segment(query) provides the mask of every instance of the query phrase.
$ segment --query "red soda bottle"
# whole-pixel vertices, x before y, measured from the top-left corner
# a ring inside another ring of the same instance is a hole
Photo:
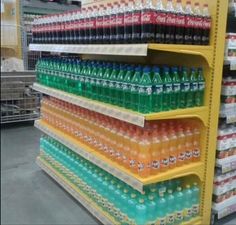
[[[183,9],[181,0],[177,0],[176,7],[175,6],[176,12],[176,20],[175,37],[175,43],[179,44],[183,44],[184,42],[184,37],[185,21],[185,13]]]
[[[76,42],[76,22],[77,14],[77,10],[74,10],[72,13],[71,29],[70,36],[70,43],[75,44]]]
[[[166,15],[166,20],[165,37],[165,43],[170,44],[170,43],[174,43],[175,39],[175,34],[176,18],[176,12],[173,6],[172,1],[173,0],[169,0],[167,1],[166,10],[167,14]]]
[[[155,27],[156,15],[156,11],[152,3],[152,0],[146,0],[146,2],[144,6],[143,7],[141,17],[141,25],[142,23],[141,30],[141,42],[147,43],[154,42],[155,36]]]
[[[123,0],[121,0],[120,5],[119,4],[116,20],[116,43],[123,43],[124,41],[124,17],[125,5],[125,1]]]
[[[202,12],[203,20],[202,32],[201,37],[201,44],[206,45],[208,45],[209,44],[209,40],[211,24],[211,19],[208,8],[208,4],[204,4]]]
[[[70,26],[71,16],[71,12],[67,12],[65,18],[65,36],[64,43],[69,44],[70,42]]]
[[[103,37],[103,20],[104,6],[102,3],[100,6],[99,4],[99,8],[98,15],[96,21],[96,43],[102,43]]]
[[[90,20],[90,15],[91,11],[90,10],[91,8],[89,7],[85,9],[87,10],[85,12],[84,27],[84,37],[83,41],[86,45],[89,41],[89,36],[90,30],[89,26]]]
[[[135,43],[140,43],[141,39],[141,19],[142,5],[142,1],[140,0],[136,0],[138,1],[135,1],[133,13],[132,18],[132,42]]]
[[[54,30],[53,43],[58,43],[59,31],[59,15],[57,15],[59,14],[55,15],[54,20]]]
[[[193,42],[193,30],[195,22],[194,16],[191,5],[191,1],[188,0],[186,3],[185,14],[186,12],[185,18],[185,22],[184,43],[187,44],[192,44]]]
[[[89,43],[95,43],[96,41],[96,22],[98,10],[97,6],[93,6],[93,10],[91,7],[91,12],[90,27],[90,32],[89,39]]]
[[[63,43],[64,28],[64,14],[60,14],[59,16],[59,20],[58,35],[58,42],[59,44]]]
[[[82,12],[80,18],[80,29],[79,38],[79,42],[80,44],[84,44],[85,42],[85,37],[86,21],[86,9],[84,8],[82,8]]]
[[[201,37],[203,25],[203,19],[202,14],[200,9],[199,4],[197,1],[194,5],[194,14],[195,20],[193,32],[193,44],[197,45],[201,44]]]
[[[115,43],[116,33],[116,18],[118,11],[118,2],[114,2],[113,6],[112,7],[110,19],[110,43]]]
[[[108,44],[110,40],[110,17],[112,12],[111,3],[108,3],[106,9],[105,7],[105,11],[103,19],[103,42],[104,44]]]
[[[163,5],[162,0],[158,0],[157,2],[156,9],[156,23],[155,32],[156,30],[155,37],[155,42],[160,43],[164,43],[165,38],[165,34],[166,18],[166,11]]]
[[[80,21],[81,9],[80,9],[76,11],[75,17],[74,32],[74,43],[77,44],[79,43],[79,39],[80,25]]]
[[[129,2],[125,4],[126,12],[125,10],[124,17],[124,42],[127,43],[131,43],[132,41],[132,20],[133,4],[134,6],[133,0],[129,0]]]

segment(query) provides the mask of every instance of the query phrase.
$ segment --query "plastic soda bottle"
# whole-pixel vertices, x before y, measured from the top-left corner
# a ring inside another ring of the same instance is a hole
[[[125,65],[121,65],[120,68],[119,74],[117,75],[116,88],[116,101],[117,105],[122,106],[122,96],[123,98],[122,87],[123,83],[126,72],[127,66]]]
[[[180,100],[180,108],[185,108],[187,107],[187,103],[189,96],[188,97],[190,90],[190,84],[187,71],[187,68],[184,67],[182,71],[181,82]]]
[[[141,78],[142,72],[142,68],[141,66],[137,66],[135,69],[135,71],[131,81],[131,94],[130,92],[131,96],[131,109],[132,109],[136,111],[138,111],[139,103],[139,83]]]
[[[140,198],[137,204],[136,203],[135,214],[136,214],[135,221],[137,225],[142,225],[146,224],[147,220],[147,208],[145,204],[145,200],[144,198]]]
[[[199,213],[199,208],[200,194],[200,190],[197,183],[195,181],[192,188],[192,214],[194,217],[198,215]]]
[[[169,73],[169,69],[168,67],[164,67],[162,76],[163,86],[163,108],[162,106],[163,111],[166,111],[170,110],[171,106],[171,102],[172,88],[172,80]]]
[[[205,84],[205,80],[203,75],[203,71],[202,68],[199,68],[198,71],[198,79],[197,77],[198,83],[198,91],[197,91],[195,100],[196,102],[196,106],[200,106],[204,105],[204,98]]]
[[[198,87],[197,76],[196,72],[194,68],[191,69],[190,80],[190,91],[188,95],[187,102],[187,107],[192,107],[196,105],[195,103],[196,99],[196,94],[198,90]]]
[[[114,104],[115,100],[116,100],[115,91],[116,81],[119,71],[119,65],[115,63],[114,62],[113,67],[110,78],[109,87],[109,95],[110,103],[113,104]]]
[[[159,192],[159,198],[157,200],[157,217],[156,224],[165,225],[166,223],[166,218],[167,212],[166,214],[167,208],[167,202],[165,198],[164,197],[164,192]]]
[[[161,139],[162,143],[161,144],[160,161],[160,168],[161,172],[163,172],[167,170],[168,170],[169,166],[169,137],[168,137],[166,132],[164,131],[162,131],[161,135]]]
[[[186,127],[185,132],[185,162],[188,163],[192,161],[193,144],[193,135],[191,131],[190,127]]]
[[[148,113],[152,111],[151,105],[152,101],[152,89],[151,72],[151,68],[147,66],[148,67],[144,67],[143,72],[141,79],[139,83],[139,112],[146,113]]]
[[[169,146],[169,168],[174,168],[176,166],[177,160],[177,137],[174,130],[173,129],[172,127],[171,130],[169,132],[169,141],[170,139]]]
[[[125,75],[124,80],[122,87],[123,93],[123,107],[127,108],[131,108],[131,81],[134,73],[134,69],[133,66],[128,66],[127,71]]]
[[[154,68],[153,66],[153,72],[152,85],[153,90],[152,91],[152,111],[154,112],[158,112],[162,111],[162,106],[163,90],[163,86],[162,79],[160,75],[160,71],[159,67],[155,66]]]
[[[172,87],[171,104],[171,109],[175,109],[179,108],[180,98],[180,80],[177,67],[173,67],[172,70]]]
[[[107,63],[106,68],[104,72],[103,78],[102,81],[102,101],[107,102],[109,102],[109,80],[111,75],[112,69],[112,65],[111,63]]]
[[[193,131],[193,161],[199,161],[200,159],[200,132],[198,128],[194,128]]]
[[[191,191],[190,185],[186,185],[186,187],[183,191],[184,199],[184,220],[187,221],[191,219],[192,217],[192,190]]]
[[[185,135],[183,131],[183,128],[182,127],[178,127],[177,130],[177,150],[178,154],[177,161],[177,166],[182,166],[184,164],[185,158]]]
[[[150,164],[151,160],[150,153],[151,144],[148,138],[148,132],[146,131],[144,131],[144,133],[142,137],[141,136],[141,141],[139,142],[139,146],[138,163],[138,174],[142,177],[147,177],[150,173]]]
[[[135,214],[135,210],[134,210],[137,204],[137,198],[136,200],[137,195],[133,192],[132,192],[128,201],[128,211],[127,213],[129,217],[133,219],[133,217],[134,219],[136,215]]]
[[[154,225],[157,215],[157,207],[154,196],[155,195],[151,194],[147,196],[149,197],[148,198],[146,206],[147,206],[147,219],[149,223],[153,223]]]
[[[160,170],[160,159],[161,145],[161,141],[159,137],[159,133],[158,133],[156,128],[153,132],[152,136],[151,149],[150,148],[151,152],[151,174],[157,174]]]
[[[103,79],[105,68],[105,63],[101,63],[98,69],[97,77],[96,82],[96,94],[97,100],[101,100],[101,102],[103,98],[102,97],[102,85]]]
[[[96,99],[96,79],[98,71],[99,62],[95,62],[93,65],[93,67],[91,73],[91,80],[90,78],[91,82],[90,84],[91,86],[91,91],[90,96],[92,99]]]
[[[166,198],[167,202],[167,210],[166,223],[167,225],[171,225],[175,223],[175,198],[173,194],[173,191],[170,189],[167,190],[168,193]]]
[[[177,187],[177,190],[175,194],[175,203],[176,221],[177,224],[181,224],[183,221],[183,211],[184,207],[183,204],[184,200],[184,196],[182,192],[182,188],[181,187]]]

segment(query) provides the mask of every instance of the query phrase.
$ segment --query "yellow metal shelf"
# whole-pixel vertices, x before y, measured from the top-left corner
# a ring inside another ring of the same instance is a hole
[[[203,162],[196,162],[192,163],[166,171],[167,172],[162,172],[156,175],[151,175],[147,178],[143,178],[131,172],[117,163],[110,159],[95,151],[95,150],[72,137],[53,127],[45,122],[41,120],[35,121],[35,126],[43,132],[66,146],[89,161],[116,177],[123,181],[138,191],[143,192],[143,187],[148,184],[155,183],[166,180],[172,179],[189,175],[196,175],[202,182],[203,180],[204,170],[204,166]]]
[[[204,106],[200,107],[196,107],[184,109],[180,109],[163,112],[146,114],[142,114],[134,111],[125,109],[120,107],[109,104],[104,103],[71,94],[52,88],[47,87],[38,83],[34,83],[33,88],[38,91],[45,94],[82,107],[114,118],[133,124],[143,127],[145,120],[153,120],[172,119],[195,118],[197,118],[201,120],[206,127],[207,124],[208,107]]]
[[[105,212],[80,191],[75,185],[71,183],[67,180],[59,173],[49,165],[49,164],[39,157],[37,157],[36,162],[41,169],[42,169],[59,184],[68,192],[78,201],[95,217],[104,224],[107,225],[116,224],[120,224],[116,221],[109,215]]]

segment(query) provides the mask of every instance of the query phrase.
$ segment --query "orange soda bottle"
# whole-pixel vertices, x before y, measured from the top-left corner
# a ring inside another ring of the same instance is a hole
[[[139,176],[144,178],[150,175],[150,167],[151,159],[150,152],[151,144],[149,140],[148,133],[148,131],[144,131],[143,135],[141,136],[141,140],[139,140],[139,145],[138,162],[138,172]]]
[[[152,134],[152,139],[150,152],[151,156],[151,174],[154,175],[158,173],[159,173],[160,169],[160,161],[161,145],[160,135],[157,131],[157,127],[154,127],[154,130]]]
[[[179,123],[179,126],[177,128],[177,155],[178,153],[177,158],[177,166],[182,166],[184,164],[185,158],[185,134],[184,134],[182,126]]]
[[[169,166],[169,139],[167,135],[167,132],[163,129],[167,129],[165,128],[163,128],[161,132],[161,143],[160,160],[160,171],[163,172],[168,170]]]
[[[193,161],[199,161],[200,159],[200,132],[199,128],[195,127],[193,130]]]
[[[188,163],[192,161],[192,157],[193,145],[193,135],[189,126],[188,125],[185,129],[185,141],[186,139],[185,144],[185,162]]]
[[[169,148],[169,168],[173,168],[176,167],[177,161],[178,152],[177,151],[177,138],[175,130],[174,130],[172,126],[169,131],[169,137],[170,141]]]
[[[138,172],[137,162],[139,150],[139,145],[140,131],[138,127],[136,127],[136,131],[133,135],[130,141],[130,150],[129,167],[131,172],[136,173]]]

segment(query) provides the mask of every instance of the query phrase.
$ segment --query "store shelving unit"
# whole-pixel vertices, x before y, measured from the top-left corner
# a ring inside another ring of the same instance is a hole
[[[40,120],[35,122],[35,126],[48,135],[54,138],[80,155],[128,184],[134,188],[142,192],[145,185],[171,179],[190,175],[197,177],[201,185],[201,200],[200,217],[187,224],[209,224],[210,219],[212,187],[215,161],[214,157],[216,145],[215,139],[217,135],[218,113],[221,81],[221,77],[216,75],[222,68],[224,45],[224,33],[227,10],[227,4],[222,0],[209,1],[209,6],[213,21],[211,35],[210,46],[172,45],[162,44],[94,45],[74,45],[42,44],[31,44],[29,48],[33,51],[41,51],[57,53],[66,53],[81,54],[83,58],[107,59],[106,57],[118,59],[124,61],[131,61],[133,56],[138,62],[143,61],[150,63],[167,63],[178,65],[184,64],[188,66],[203,66],[206,82],[205,103],[203,107],[148,114],[142,114],[111,105],[66,93],[55,89],[46,87],[38,84],[34,84],[33,88],[43,93],[91,110],[143,127],[145,121],[150,120],[190,118],[201,123],[201,158],[200,162],[193,163],[143,179],[132,173],[96,152],[92,149]],[[87,207],[85,201],[79,197],[81,191],[77,190],[71,191],[71,186],[68,181],[63,181],[57,173],[38,157],[37,161],[41,168],[51,176],[87,208],[93,214],[97,209],[93,203]],[[96,213],[100,217],[103,224],[112,224],[108,217],[103,214]],[[199,2],[202,4],[206,1],[202,0]]]

